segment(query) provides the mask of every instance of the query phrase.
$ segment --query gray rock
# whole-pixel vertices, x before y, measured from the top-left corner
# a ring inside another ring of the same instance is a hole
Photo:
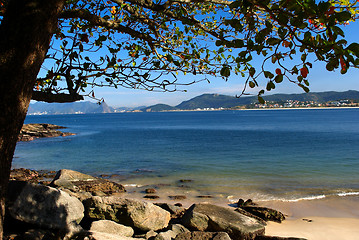
[[[63,230],[67,232],[76,232],[82,229],[77,225],[82,219],[84,215],[84,207],[78,199],[60,190],[50,187],[42,185],[36,185],[27,183],[18,196],[13,204],[9,208],[10,213],[15,219],[42,227]]]
[[[98,179],[92,176],[75,171],[66,169],[62,169],[58,171],[53,181],[60,180],[66,180],[71,182],[82,181],[91,181],[96,180]]]
[[[90,218],[95,219],[105,219],[110,220],[144,231],[154,230],[154,231],[165,228],[167,227],[170,220],[170,213],[155,205],[151,203],[147,202],[137,201],[139,200],[126,199],[114,196],[104,197],[100,197],[96,196],[91,198],[84,201],[85,207],[86,208],[85,215]]]
[[[90,229],[90,231],[95,232],[102,232],[116,235],[129,237],[133,236],[134,232],[134,230],[130,227],[125,226],[109,220],[98,220],[100,221],[96,221],[92,222]]]
[[[181,233],[176,236],[175,240],[232,240],[226,232],[209,232],[195,231],[193,232],[189,232]]]
[[[154,239],[155,240],[171,240],[176,237],[177,234],[173,231],[171,230],[167,230],[169,231],[163,232],[158,233]]]
[[[165,203],[153,203],[156,205],[160,207],[169,212],[170,212],[171,216],[171,218],[177,218],[182,217],[186,209],[185,208],[176,206],[171,204]]]
[[[254,239],[258,235],[263,235],[265,230],[265,224],[257,220],[244,215],[227,208],[214,205],[210,204],[194,204],[187,210],[182,219],[183,225],[193,230],[200,231],[227,232],[231,238],[235,240],[240,239]]]
[[[87,239],[92,240],[146,240],[143,238],[134,238],[130,237],[120,236],[116,234],[112,234],[101,232],[90,232],[89,236],[87,236]],[[85,237],[84,239],[86,239]]]
[[[145,239],[149,239],[155,237],[157,234],[155,231],[151,230],[149,231],[145,234]]]
[[[249,206],[245,206],[241,208],[245,209],[244,210],[266,221],[272,221],[280,223],[285,220],[285,218],[284,214],[274,209],[269,208],[265,207]]]
[[[189,230],[182,225],[180,224],[172,224],[169,229],[176,233],[177,234],[185,232],[190,232]]]
[[[85,174],[76,171],[65,169],[61,169],[63,170],[58,171],[55,177],[49,185],[59,188],[63,188],[68,189],[75,192],[82,191],[90,192],[96,194],[106,194],[108,195],[114,193],[120,193],[126,191],[124,187],[120,184],[103,179],[98,178]]]

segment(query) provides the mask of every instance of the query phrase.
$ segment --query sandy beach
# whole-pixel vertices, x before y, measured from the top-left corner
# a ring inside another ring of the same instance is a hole
[[[281,211],[287,215],[287,219],[279,225],[279,223],[269,222],[266,228],[266,234],[274,236],[291,237],[302,237],[311,240],[337,240],[341,239],[350,240],[355,240],[359,239],[359,196],[348,196],[346,197],[332,197],[316,200],[306,200],[295,202],[267,202],[265,205]]]
[[[359,195],[352,196],[330,196],[322,199],[291,201],[260,201],[252,199],[261,206],[269,207],[280,211],[286,215],[286,220],[281,223],[269,222],[266,228],[266,235],[285,237],[301,237],[310,240],[355,240],[359,239]],[[156,193],[161,198],[152,200],[146,200],[142,197],[145,195],[142,191],[130,191],[130,193],[126,193],[127,197],[139,199],[152,202],[167,202],[173,204],[179,202],[185,207],[189,207],[194,203],[206,202],[221,206],[234,207],[233,199],[219,198],[214,196],[213,198],[198,198],[190,190],[184,191],[180,191],[169,188],[168,191],[160,191]],[[186,199],[176,200],[171,199],[167,197],[171,195],[176,195],[176,193],[183,196],[187,196]]]

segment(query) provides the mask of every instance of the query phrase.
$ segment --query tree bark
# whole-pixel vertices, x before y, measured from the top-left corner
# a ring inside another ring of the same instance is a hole
[[[39,71],[49,47],[52,36],[57,27],[57,17],[64,7],[65,0],[10,0],[0,26],[0,240],[2,240],[4,231],[3,227],[5,210],[5,199],[12,161],[18,135],[23,124],[31,98],[34,85]]]

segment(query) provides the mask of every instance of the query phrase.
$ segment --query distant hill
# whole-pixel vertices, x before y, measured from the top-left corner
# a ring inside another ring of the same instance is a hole
[[[125,111],[140,110],[144,112],[155,112],[179,110],[191,110],[211,108],[231,108],[253,104],[258,102],[257,96],[243,97],[238,98],[231,96],[216,94],[204,94],[183,102],[176,106],[172,106],[164,104],[158,104],[147,107],[142,106],[137,108],[115,108],[109,107],[104,101],[101,105],[92,102],[86,101],[70,103],[49,103],[37,102],[29,105],[28,114],[65,114],[108,113]],[[328,92],[306,93],[300,94],[277,94],[264,96],[265,101],[284,102],[288,100],[301,101],[311,101],[319,103],[325,103],[330,101],[345,100],[359,100],[359,91],[350,90],[345,92],[336,92],[332,91]]]
[[[28,114],[69,114],[90,113],[109,113],[113,112],[113,108],[109,107],[104,101],[100,106],[99,104],[86,101],[82,102],[64,103],[51,103],[37,102],[29,105]]]
[[[144,112],[152,112],[169,111],[178,110],[178,108],[170,106],[171,105],[163,104],[157,104],[149,107],[147,107],[140,109],[140,110]]]
[[[178,109],[179,110],[190,110],[210,108],[231,108],[239,106],[243,106],[259,102],[258,101],[256,96],[246,97],[242,97],[238,98],[231,96],[216,94],[204,94],[185,101],[174,107],[168,105],[162,104],[158,104],[141,110],[148,111],[165,111]],[[264,96],[265,101],[269,101],[284,102],[288,100],[305,101],[313,101],[319,103],[324,103],[329,101],[344,100],[346,99],[351,100],[359,100],[359,91],[350,90],[345,92],[336,92],[332,91],[328,92],[306,93],[300,94],[277,94]]]

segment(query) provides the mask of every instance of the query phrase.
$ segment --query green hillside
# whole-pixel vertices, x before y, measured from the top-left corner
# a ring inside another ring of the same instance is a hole
[[[149,111],[156,112],[160,111],[179,110],[190,110],[212,108],[232,108],[240,106],[243,106],[259,102],[258,101],[256,96],[246,97],[242,97],[238,98],[231,96],[216,94],[204,94],[185,101],[180,104],[174,107],[164,104],[159,104],[142,109],[142,111]],[[330,101],[345,100],[359,100],[359,91],[350,90],[345,92],[336,92],[332,91],[328,92],[324,92],[296,94],[278,94],[263,96],[266,101],[280,102],[284,102],[288,100],[300,101],[303,102],[307,101],[311,101],[319,103],[325,103]]]

